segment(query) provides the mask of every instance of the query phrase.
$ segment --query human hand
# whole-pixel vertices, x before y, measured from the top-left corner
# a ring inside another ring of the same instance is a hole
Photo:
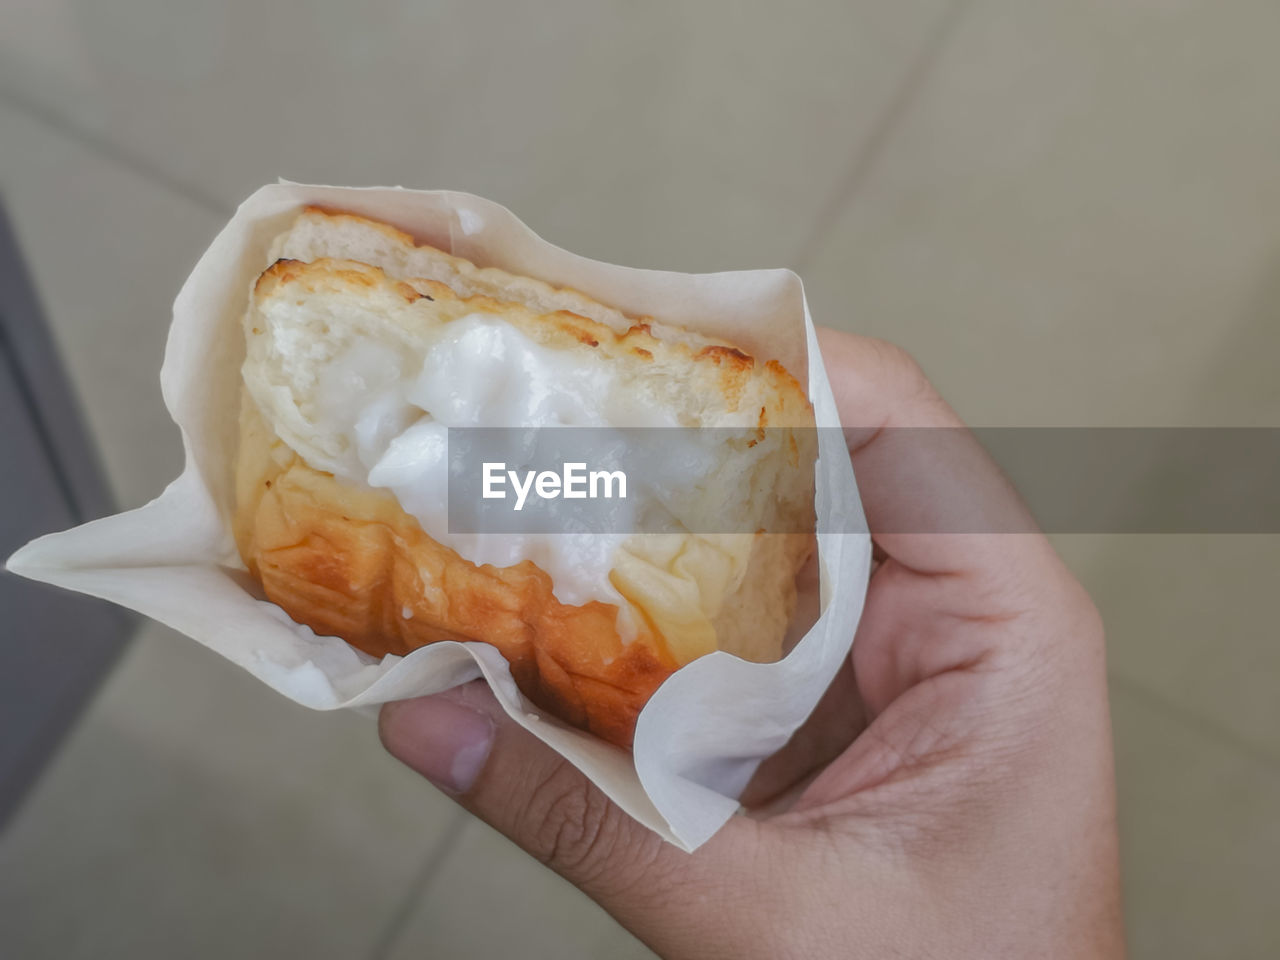
[[[957,428],[927,446],[897,443],[894,427],[962,427],[906,353],[880,342],[824,330],[820,338],[880,563],[873,574],[851,659],[788,748],[766,761],[742,800],[754,813],[734,818],[695,854],[684,854],[626,816],[569,763],[507,718],[481,680],[432,697],[385,705],[379,726],[386,749],[587,893],[656,952],[671,958],[897,957],[996,958],[1118,957],[1123,955],[1112,753],[1102,626],[1088,597],[1039,533],[929,533],[929,520],[960,482],[993,531],[1031,528],[1025,507],[975,439]]]

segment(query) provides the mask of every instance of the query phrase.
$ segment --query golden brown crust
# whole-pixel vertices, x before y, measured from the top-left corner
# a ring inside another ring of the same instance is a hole
[[[356,490],[290,456],[283,463],[250,448],[267,438],[253,433],[254,410],[242,419],[242,462],[236,530],[242,559],[261,583],[267,598],[319,634],[338,636],[372,656],[403,655],[438,640],[483,641],[496,647],[510,664],[515,683],[536,705],[619,746],[630,746],[639,709],[678,665],[660,640],[645,628],[630,644],[623,644],[616,631],[617,607],[599,602],[570,607],[554,598],[550,577],[530,561],[506,568],[474,565],[427,535],[388,493]]]
[[[315,205],[307,205],[302,212],[301,217],[315,217],[333,224],[349,224],[365,230],[374,230],[394,246],[407,249],[431,250],[435,256],[458,265],[467,271],[476,270],[475,265],[465,259],[454,256],[425,243],[420,243],[410,234],[384,222],[373,220],[347,211]],[[570,296],[583,302],[596,303],[590,297],[575,288],[565,285],[552,288],[548,285],[530,278],[520,278]],[[504,271],[480,268],[480,272],[502,276]]]

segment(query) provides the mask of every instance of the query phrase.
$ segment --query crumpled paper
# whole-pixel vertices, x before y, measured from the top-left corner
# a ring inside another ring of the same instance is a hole
[[[110,600],[156,619],[227,657],[291,700],[315,709],[366,708],[386,701],[434,693],[483,675],[510,716],[578,767],[627,813],[687,852],[703,844],[738,810],[738,796],[762,759],[781,747],[812,710],[848,652],[862,610],[870,562],[870,541],[866,530],[851,464],[838,430],[820,429],[817,484],[819,597],[817,620],[780,663],[754,664],[719,651],[690,663],[667,679],[640,714],[631,754],[545,715],[518,692],[504,659],[488,644],[441,642],[377,662],[336,638],[317,636],[267,601],[240,562],[230,532],[240,367],[244,351],[240,322],[252,280],[267,266],[268,245],[306,204],[352,212],[390,223],[454,255],[577,289],[632,316],[648,315],[737,343],[759,358],[779,360],[806,385],[821,429],[840,424],[799,277],[787,269],[770,269],[696,275],[626,268],[587,259],[547,243],[501,205],[466,193],[388,188],[344,188],[283,182],[263,187],[246,200],[202,256],[175,301],[161,378],[165,403],[183,435],[186,467],[158,498],[143,507],[34,540],[9,558],[8,569],[24,576]]]

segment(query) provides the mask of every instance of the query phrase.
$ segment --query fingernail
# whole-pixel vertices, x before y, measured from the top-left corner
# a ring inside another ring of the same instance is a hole
[[[383,742],[391,754],[421,774],[442,790],[455,795],[469,792],[482,770],[491,748],[495,729],[492,718],[455,700],[448,692],[432,696],[389,704],[384,708],[380,725]]]

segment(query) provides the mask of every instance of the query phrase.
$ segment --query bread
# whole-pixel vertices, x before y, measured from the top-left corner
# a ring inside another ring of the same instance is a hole
[[[501,651],[524,695],[548,711],[617,745],[628,746],[643,703],[673,670],[716,648],[758,661],[777,660],[795,603],[795,575],[813,547],[813,413],[797,381],[776,362],[760,363],[736,347],[652,321],[631,319],[583,294],[451,257],[388,226],[352,216],[309,209],[274,243],[271,264],[255,282],[245,317],[246,352],[234,527],[241,556],[269,599],[318,633],[339,636],[372,656],[403,655],[434,640],[484,641]],[[751,438],[716,451],[716,467],[703,482],[668,491],[662,506],[694,531],[572,539],[515,537],[504,562],[487,562],[481,542],[448,534],[434,490],[387,467],[412,433],[439,425],[527,425],[492,420],[498,416],[540,422],[738,428]],[[607,551],[587,565],[562,544],[576,542]],[[753,533],[706,533],[744,522]],[[459,357],[476,366],[460,373]]]

